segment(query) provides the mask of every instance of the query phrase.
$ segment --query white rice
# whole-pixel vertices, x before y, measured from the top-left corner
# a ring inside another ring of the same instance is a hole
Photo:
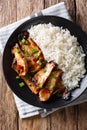
[[[81,47],[77,41],[77,38],[71,35],[69,30],[67,29],[63,29],[59,27],[54,26],[50,23],[48,24],[39,24],[35,26],[32,26],[31,29],[28,30],[30,34],[30,38],[31,36],[36,42],[42,50],[43,53],[45,58],[47,61],[51,61],[52,60],[58,64],[59,68],[63,70],[63,72],[64,72],[62,77],[64,86],[68,88],[69,89],[74,89],[74,88],[79,86],[78,83],[80,80],[80,79],[84,77],[84,73],[86,72],[84,65],[85,67],[84,59],[85,55]]]

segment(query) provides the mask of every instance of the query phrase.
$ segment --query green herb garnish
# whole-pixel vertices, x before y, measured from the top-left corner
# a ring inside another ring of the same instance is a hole
[[[29,44],[29,43],[26,39],[25,44]]]
[[[36,53],[37,51],[36,47],[35,49],[34,47],[32,50],[33,53]]]
[[[40,84],[38,87],[38,88],[42,89],[43,87],[44,86]]]
[[[38,60],[36,63],[39,65],[42,65],[41,61]]]
[[[58,77],[54,74],[51,75],[51,76],[56,79]]]
[[[46,68],[44,68],[43,70],[44,74],[46,72]]]
[[[24,82],[22,82],[18,84],[20,85],[18,86],[23,87],[25,85]]]
[[[22,51],[19,49],[17,49],[16,52],[19,53]]]
[[[52,91],[54,86],[54,85],[51,84],[50,87],[51,92]]]
[[[24,39],[23,39],[22,39],[21,43],[22,42],[24,45],[26,40]]]
[[[34,56],[37,60],[40,56],[40,54],[35,54]]]
[[[30,54],[29,53],[26,49],[24,53],[26,54],[24,55],[26,55]]]
[[[19,79],[21,77],[17,76],[16,75],[16,79]]]
[[[27,45],[28,43],[29,45],[29,41],[25,40],[27,39],[22,39],[21,43],[22,41],[22,43]]]

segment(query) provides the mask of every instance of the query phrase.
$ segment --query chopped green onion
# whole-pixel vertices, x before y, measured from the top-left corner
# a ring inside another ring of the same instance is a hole
[[[46,72],[46,68],[44,68],[43,70],[44,74]]]
[[[40,56],[40,54],[35,54],[34,56],[37,60]]]
[[[24,45],[26,40],[24,39],[23,39],[22,39],[21,43],[22,42]]]
[[[19,53],[22,51],[19,49],[17,49],[16,52]]]
[[[37,51],[36,47],[35,49],[34,47],[32,50],[33,53],[36,53]]]
[[[29,45],[29,41],[28,41],[24,39],[22,39],[21,43],[22,41],[22,43],[27,45],[28,43]]]
[[[16,79],[19,79],[21,77],[17,76],[16,75]]]
[[[37,87],[41,89],[42,87],[43,89],[43,84],[42,86],[41,84]]]
[[[30,54],[29,53],[26,49],[24,53],[26,54],[24,55],[26,55]]]
[[[50,88],[50,90],[53,90],[53,86],[54,87],[51,83]]]
[[[25,85],[24,82],[22,82],[18,84],[20,85],[18,86],[23,87]]]
[[[38,60],[36,63],[39,65],[42,65],[41,61]]]
[[[29,44],[29,43],[26,39],[25,44]]]
[[[56,79],[58,77],[54,74],[52,74],[52,77]]]

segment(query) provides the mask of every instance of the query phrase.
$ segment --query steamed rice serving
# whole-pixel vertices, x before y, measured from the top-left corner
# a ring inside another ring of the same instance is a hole
[[[31,29],[28,30],[30,34],[30,37],[34,39],[39,46],[41,48],[45,58],[47,61],[51,61],[52,60],[57,63],[59,68],[63,70],[63,72],[64,72],[62,77],[64,86],[70,90],[75,88],[79,86],[78,84],[80,80],[80,79],[84,77],[84,73],[86,72],[85,67],[84,59],[85,55],[81,47],[77,41],[77,38],[71,35],[69,30],[67,29],[62,29],[62,27],[58,27],[54,26],[50,23],[48,24],[39,24],[35,26],[32,26]]]

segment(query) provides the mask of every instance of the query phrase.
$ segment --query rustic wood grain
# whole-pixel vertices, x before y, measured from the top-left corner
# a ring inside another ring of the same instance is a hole
[[[0,0],[0,27],[2,27],[11,23],[15,22],[16,20],[16,12],[17,14],[16,10],[17,12],[16,7],[16,0]]]
[[[52,5],[56,4],[60,2],[65,2],[67,10],[68,10],[71,17],[75,22],[75,0],[45,0],[45,8],[46,8]]]
[[[22,0],[17,0],[17,20],[31,15],[39,11],[44,8],[44,0],[37,0],[39,1],[35,0],[24,0],[26,1]]]
[[[76,0],[76,23],[81,27],[84,32],[86,32],[87,35],[87,0]],[[78,105],[78,130],[86,130],[87,128],[87,123],[84,122],[87,122],[87,103],[82,103],[84,104]]]
[[[18,128],[18,124],[17,126],[18,122],[18,115],[16,107],[14,101],[12,93],[10,89],[8,88],[4,78],[2,74],[2,69],[1,65],[0,66],[0,130],[17,130]],[[0,27],[7,25],[10,23],[14,23],[12,22],[16,21],[16,1],[14,0],[0,0]],[[1,64],[1,56],[0,57],[0,64]]]
[[[17,130],[18,126],[18,115],[16,107],[14,101],[12,93],[10,89],[10,87],[9,89],[2,74],[2,67],[0,66],[0,130]],[[0,57],[0,63],[1,65],[1,55]]]
[[[78,130],[87,130],[87,103],[83,103],[83,104],[78,105]]]
[[[59,110],[51,115],[51,126],[52,130],[58,130],[56,129],[61,130],[77,130],[77,122],[78,124],[77,119],[78,118],[77,111],[77,106],[72,106],[74,107],[70,107]]]
[[[80,28],[81,26],[84,32],[85,31],[87,34],[87,0],[76,0],[76,22],[79,26],[80,24]]]
[[[8,88],[4,78],[2,74],[2,69],[0,65],[0,130],[87,130],[87,103],[84,103],[80,105],[75,106],[62,109],[57,111],[49,116],[45,117],[47,118],[42,118],[39,116],[32,117],[25,119],[20,119],[18,115],[18,114],[14,101],[11,90]],[[72,18],[76,23],[80,25],[85,32],[87,32],[87,12],[86,14],[87,6],[87,1],[85,0],[80,1],[80,0],[38,0],[25,0],[27,1],[21,0],[0,0],[0,27],[2,27],[17,20],[21,19],[25,17],[33,14],[38,11],[42,9],[50,6],[62,1],[64,1],[68,10],[69,11]],[[0,64],[1,62],[1,56],[0,58]]]
[[[34,116],[36,117],[31,117],[27,119],[22,120],[24,119],[19,119],[19,129],[22,130],[51,130],[50,123],[50,116],[46,117],[47,118],[42,118],[39,116]]]

